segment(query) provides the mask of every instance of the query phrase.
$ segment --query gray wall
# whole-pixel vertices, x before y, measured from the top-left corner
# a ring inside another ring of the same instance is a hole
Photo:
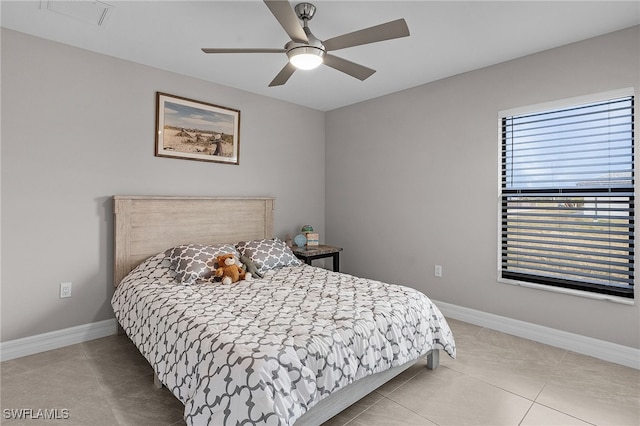
[[[630,86],[640,88],[640,27],[630,29],[457,76],[359,104],[325,113],[74,48],[2,29],[1,97],[2,342],[113,317],[109,302],[112,291],[112,194],[213,195],[268,195],[276,197],[276,232],[280,237],[306,223],[314,224],[326,242],[345,246],[341,259],[343,271],[416,287],[437,300],[634,347],[640,347],[640,308],[506,285],[497,283],[498,110]],[[153,157],[156,90],[241,109],[241,165],[235,166]],[[58,300],[58,283],[73,281],[73,298]],[[433,278],[433,264],[444,266],[444,278]]]
[[[326,221],[328,241],[344,246],[342,265],[345,272],[408,285],[420,289],[434,299],[478,310],[636,348],[640,348],[640,307],[631,306],[497,283],[498,187],[498,111],[511,108],[627,87],[635,87],[636,95],[640,93],[640,26],[629,29],[456,76],[369,101],[328,112],[326,116]],[[443,265],[444,277],[435,279],[433,272],[434,264]]]
[[[324,235],[324,113],[226,87],[93,53],[2,29],[1,66],[2,268],[1,302],[2,342],[111,318],[113,228],[111,198],[113,194],[167,195],[264,195],[276,197],[275,232],[281,237],[308,222]],[[240,166],[154,157],[155,95],[159,91],[241,110]],[[67,281],[73,282],[73,296],[69,299],[58,299],[58,284]]]

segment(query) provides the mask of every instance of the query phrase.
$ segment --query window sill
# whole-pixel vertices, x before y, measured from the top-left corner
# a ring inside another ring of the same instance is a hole
[[[635,306],[635,299],[604,294],[583,291],[572,289],[544,285],[513,280],[501,278],[498,278],[498,282],[501,283],[524,287],[551,292],[592,299],[599,300],[621,304]]]

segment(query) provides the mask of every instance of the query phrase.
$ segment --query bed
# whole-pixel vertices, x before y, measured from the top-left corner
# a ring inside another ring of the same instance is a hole
[[[356,277],[307,265],[291,256],[282,242],[273,236],[274,199],[270,197],[196,197],[114,196],[114,293],[112,304],[120,326],[152,366],[157,384],[165,385],[185,406],[185,420],[189,425],[246,423],[250,424],[315,425],[321,424],[426,356],[428,369],[438,367],[440,349],[455,358],[455,343],[449,327],[438,308],[423,294],[409,288]],[[217,282],[213,276],[190,275],[199,257],[214,250],[237,250],[256,261],[264,276],[226,286]]]

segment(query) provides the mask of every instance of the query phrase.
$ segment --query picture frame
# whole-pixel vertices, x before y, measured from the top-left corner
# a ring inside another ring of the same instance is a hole
[[[164,93],[157,91],[156,102],[157,106],[156,115],[156,133],[155,156],[182,159],[239,165],[240,143],[239,133],[240,129],[240,111],[235,109]]]

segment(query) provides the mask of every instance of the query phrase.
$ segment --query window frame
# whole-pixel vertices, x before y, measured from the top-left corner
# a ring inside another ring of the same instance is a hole
[[[497,211],[497,282],[502,283],[584,297],[634,305],[637,292],[634,284],[633,296],[629,297],[597,292],[584,288],[574,288],[563,286],[556,286],[546,283],[534,282],[537,280],[527,281],[502,277],[502,253],[503,249],[502,242],[503,232],[502,227],[503,203],[503,176],[502,172],[503,152],[503,118],[529,114],[541,113],[547,111],[574,107],[583,104],[602,102],[630,96],[635,97],[635,91],[633,87],[562,99],[504,110],[498,112],[497,126],[498,156],[497,160],[498,184]],[[637,125],[638,115],[635,111],[632,124],[634,129],[633,142],[633,152],[635,152],[635,129],[639,128]],[[633,268],[635,269],[636,256],[634,249]],[[637,170],[634,157],[634,176]],[[633,221],[635,225],[636,219],[634,210]],[[634,200],[637,193],[634,185]]]

